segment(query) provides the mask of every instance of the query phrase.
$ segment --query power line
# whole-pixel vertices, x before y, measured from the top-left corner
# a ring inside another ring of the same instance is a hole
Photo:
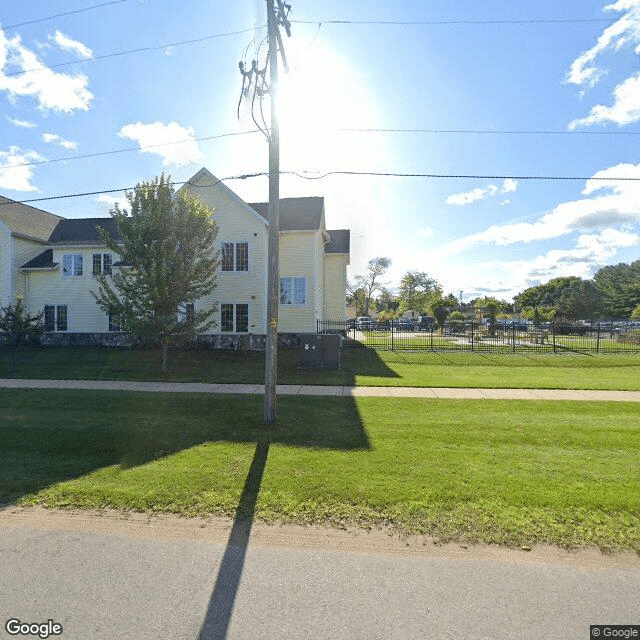
[[[128,1],[129,0],[111,0],[111,1],[83,8],[62,13],[54,14],[54,15],[11,25],[0,27],[1,32],[2,31],[42,22],[69,15],[76,14],[107,6],[118,4]]]
[[[200,142],[229,137],[260,133],[259,129],[249,131],[228,133],[204,137],[188,139],[142,146],[125,148],[72,156],[28,162],[16,164],[0,165],[0,171],[10,168],[24,167],[65,162],[71,160],[82,159],[119,154],[128,152],[139,151],[161,147],[194,142]]]
[[[465,179],[488,180],[504,180],[509,179],[523,181],[529,180],[550,181],[581,181],[626,182],[640,182],[640,177],[596,177],[527,175],[499,175],[463,174],[406,173],[394,172],[359,171],[334,170],[317,175],[310,175],[314,172],[302,171],[281,171],[279,175],[289,175],[308,180],[320,180],[334,175],[413,178],[434,179]],[[28,199],[18,201],[12,200],[5,203],[0,203],[0,207],[7,204],[26,204],[45,201],[66,199],[129,191],[136,187],[124,187],[101,190]],[[183,185],[188,184],[195,188],[210,188],[221,182],[269,176],[269,172],[256,172],[222,178],[211,184],[201,185],[195,185],[189,181],[177,182],[172,182],[173,185]]]
[[[640,135],[640,132],[628,131],[565,131],[543,130],[539,131],[531,130],[459,130],[430,129],[351,128],[339,128],[334,131],[343,132],[368,133],[415,133],[438,134],[521,135],[554,135],[633,136]],[[261,128],[247,131],[234,132],[142,146],[124,148],[70,156],[0,166],[0,170],[11,168],[45,165],[74,160],[113,155],[130,152],[143,151],[150,149],[194,142],[201,142],[228,137],[233,137],[265,132]]]
[[[587,181],[591,180],[602,181],[640,181],[640,177],[591,177],[569,176],[519,175],[484,175],[452,174],[410,173],[335,170],[318,174],[314,176],[316,172],[304,171],[300,172],[294,171],[283,171],[282,174],[290,175],[309,180],[316,180],[335,175],[362,176],[387,177],[423,178],[436,179],[466,179],[489,180],[505,180],[509,179],[516,180],[566,181]]]
[[[574,130],[488,130],[466,129],[432,129],[416,128],[412,129],[378,128],[341,128],[336,131],[346,132],[381,133],[418,133],[441,134],[474,134],[513,135],[594,135],[598,136],[611,135],[640,135],[640,132],[632,131],[590,131],[582,130],[578,131]]]
[[[72,65],[77,63],[94,61],[137,53],[161,50],[170,47],[174,47],[206,41],[219,38],[243,34],[254,31],[254,28],[250,28],[232,32],[220,33],[182,41],[153,46],[144,47],[106,54],[94,56],[90,56],[71,61],[36,67],[29,69],[5,73],[5,77],[12,77],[22,75],[27,73],[43,71]],[[117,0],[121,2],[126,0]]]
[[[596,18],[592,19],[500,19],[478,20],[430,20],[408,21],[378,20],[306,20],[299,19],[290,21],[293,23],[304,24],[331,24],[354,25],[386,25],[390,26],[451,25],[484,25],[525,24],[565,24],[598,23],[612,23],[620,21],[638,21],[631,18],[621,18],[617,19],[613,18]]]

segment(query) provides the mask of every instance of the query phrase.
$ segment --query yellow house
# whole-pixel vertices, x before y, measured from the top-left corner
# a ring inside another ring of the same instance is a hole
[[[102,227],[117,240],[117,230],[111,218],[65,219],[9,200],[6,206],[0,200],[0,292],[4,305],[21,295],[29,312],[44,311],[46,328],[49,333],[82,334],[114,334],[120,331],[117,319],[106,316],[97,306],[91,294],[96,287],[94,272],[108,273],[118,268],[118,256],[111,254],[100,239],[97,227]],[[318,319],[346,319],[346,269],[349,262],[349,230],[327,230],[325,224],[324,199],[320,197],[280,199],[280,297],[279,332],[292,334],[316,332]],[[266,331],[267,282],[268,203],[247,203],[203,167],[182,188],[200,196],[214,211],[214,218],[217,224],[221,261],[216,288],[209,297],[195,301],[196,308],[208,308],[215,303],[218,310],[217,325],[212,332],[224,335],[264,335]],[[34,230],[29,236],[29,224]]]

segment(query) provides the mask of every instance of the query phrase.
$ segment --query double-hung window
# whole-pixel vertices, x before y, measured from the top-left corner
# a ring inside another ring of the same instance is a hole
[[[108,332],[120,332],[122,329],[122,316],[119,314],[108,313]]]
[[[63,254],[63,273],[64,277],[75,277],[83,275],[83,258],[82,254]]]
[[[225,333],[248,333],[249,323],[248,304],[239,304],[223,303],[221,306],[221,331]]]
[[[93,272],[92,270],[93,275],[111,275],[112,271],[112,258],[111,254],[93,254]]]
[[[221,245],[221,270],[224,272],[249,272],[249,242],[223,242]]]
[[[45,305],[44,314],[44,325],[45,331],[67,331],[68,325],[68,314],[67,305]]]
[[[296,305],[300,306],[306,304],[306,299],[307,279],[303,277],[282,277],[280,280],[280,303],[284,305]]]

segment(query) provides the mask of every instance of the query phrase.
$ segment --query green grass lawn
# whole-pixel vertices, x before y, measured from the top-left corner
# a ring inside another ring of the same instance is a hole
[[[640,416],[637,403],[482,401],[314,397],[280,397],[278,426],[269,433],[268,457],[259,488],[256,516],[265,520],[324,523],[354,522],[366,528],[385,523],[403,530],[434,535],[443,540],[478,541],[515,545],[543,542],[572,547],[595,545],[603,549],[633,549],[640,554]],[[261,397],[62,391],[0,390],[0,500],[50,506],[105,507],[197,515],[234,514],[263,429]]]
[[[613,354],[591,355],[576,353],[508,353],[456,351],[405,351],[387,352],[368,349],[342,349],[340,371],[300,370],[297,348],[280,349],[278,361],[278,382],[286,384],[385,386],[583,389],[640,390],[640,354]],[[244,383],[262,384],[264,378],[264,353],[254,352],[241,353],[218,351],[170,351],[168,375],[160,374],[160,352],[153,350],[134,350],[111,348],[35,348],[19,350],[16,372],[10,375],[9,356],[7,350],[0,349],[0,377],[31,378],[115,380],[151,380]]]

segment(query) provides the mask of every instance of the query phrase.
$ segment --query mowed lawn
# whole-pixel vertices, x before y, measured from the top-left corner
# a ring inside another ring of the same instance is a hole
[[[614,354],[592,355],[577,353],[509,353],[444,351],[440,352],[384,352],[367,349],[342,349],[341,354],[341,367],[339,371],[299,369],[299,354],[296,348],[280,349],[278,357],[278,383],[290,384],[437,387],[585,389],[640,390],[640,354]],[[264,353],[256,352],[243,353],[215,351],[171,351],[169,357],[169,372],[164,376],[160,371],[160,352],[156,350],[105,348],[23,348],[18,351],[15,371],[11,373],[9,352],[0,348],[0,377],[50,379],[137,380],[160,380],[180,382],[237,383],[263,384],[264,376]]]
[[[264,433],[261,397],[62,391],[0,390],[0,501],[63,507],[112,508],[193,515],[224,514],[232,517],[242,499],[243,489],[259,440],[266,438],[269,450],[260,484],[255,517],[270,521],[393,526],[401,530],[433,535],[441,540],[478,541],[515,545],[543,542],[572,547],[595,545],[603,549],[633,549],[640,554],[640,410],[638,404],[619,402],[475,401],[318,397],[279,397],[277,427]]]

